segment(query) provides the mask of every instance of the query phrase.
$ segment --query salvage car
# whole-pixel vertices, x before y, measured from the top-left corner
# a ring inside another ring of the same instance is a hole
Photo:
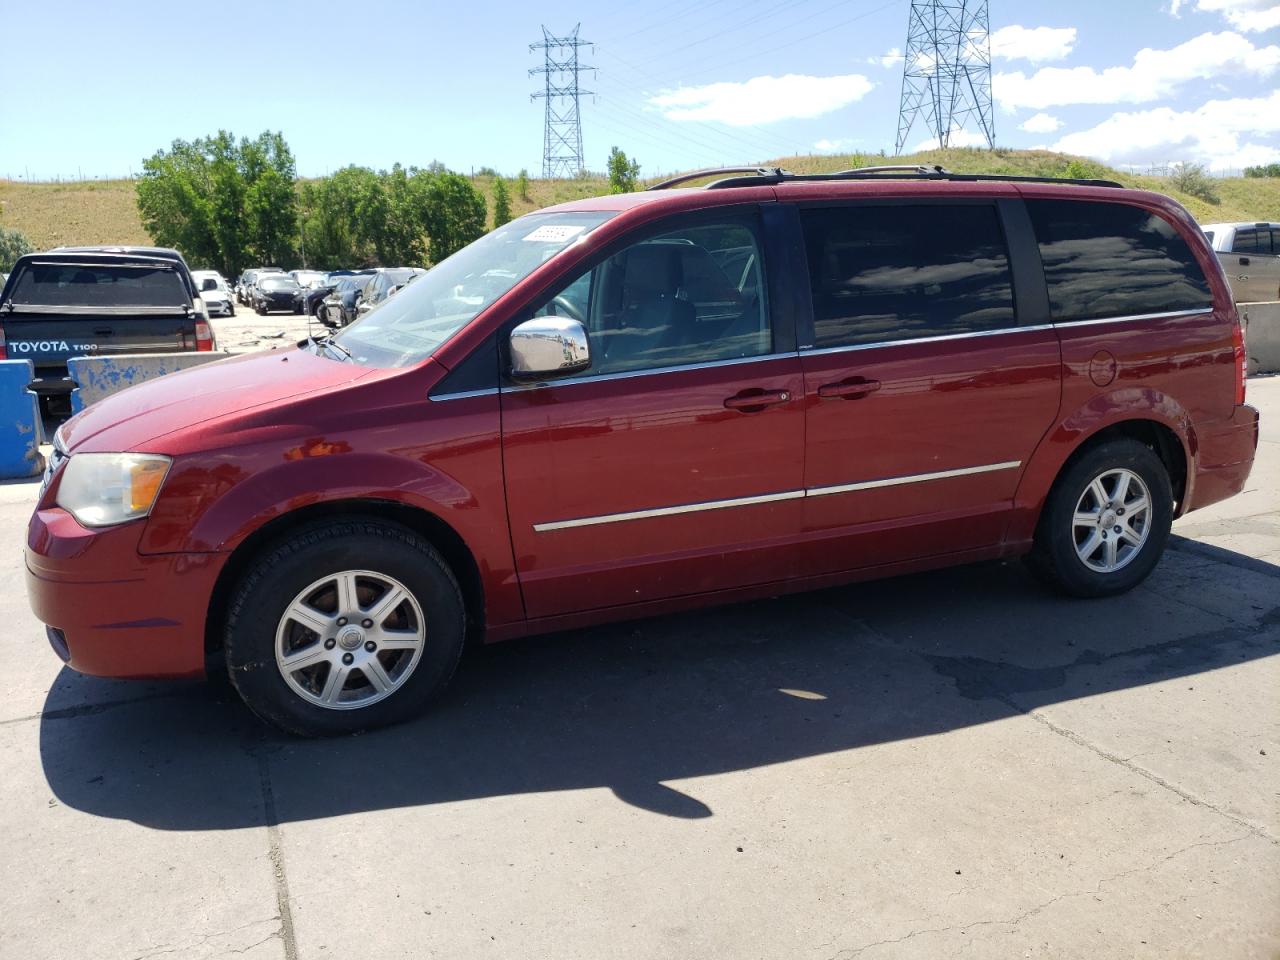
[[[373,271],[340,278],[333,290],[322,302],[317,309],[316,317],[323,323],[334,328],[345,326],[355,320],[358,315],[358,309],[366,289],[373,279]]]
[[[57,655],[77,671],[111,677],[194,677],[216,662],[259,717],[299,735],[346,733],[415,717],[443,694],[467,641],[487,642],[959,564],[1020,557],[1052,588],[1076,598],[1115,597],[1143,582],[1163,555],[1173,519],[1242,491],[1258,446],[1258,412],[1247,404],[1242,326],[1218,261],[1189,213],[1170,198],[1109,183],[951,174],[939,168],[889,168],[820,175],[727,171],[709,186],[604,196],[556,206],[505,224],[444,261],[370,314],[331,336],[154,380],[96,403],[61,427],[28,533],[25,567],[31,605]]]
[[[303,308],[303,290],[295,280],[285,273],[261,275],[257,278],[253,286],[253,307],[260,316],[275,311],[285,310],[294,313],[301,313]]]
[[[73,384],[67,370],[67,360],[74,356],[214,350],[214,338],[189,271],[177,253],[159,248],[130,248],[146,252],[125,252],[126,248],[63,248],[19,258],[0,296],[0,358],[32,360],[36,374],[30,388],[41,398],[42,408],[52,413],[67,413]]]
[[[1280,223],[1263,222],[1204,224],[1203,229],[1222,263],[1236,303],[1280,301]]]
[[[377,268],[361,292],[357,306],[357,315],[361,316],[381,303],[399,289],[416,277],[426,273],[426,269],[420,268],[396,267],[398,268]]]
[[[204,304],[208,316],[231,317],[235,316],[235,298],[223,277],[217,271],[201,270],[193,272],[192,276],[197,286],[200,298]]]

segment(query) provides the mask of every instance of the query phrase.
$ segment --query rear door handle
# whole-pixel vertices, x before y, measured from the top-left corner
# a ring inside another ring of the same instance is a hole
[[[1250,259],[1247,257],[1239,257],[1239,264],[1244,266],[1250,265]]]
[[[766,391],[761,388],[750,388],[724,400],[723,404],[725,408],[747,412],[757,412],[768,407],[788,403],[791,399],[791,393],[785,390],[771,391]]]
[[[818,388],[818,397],[825,399],[853,399],[866,396],[880,389],[881,381],[859,377],[852,377],[840,382],[823,385]]]

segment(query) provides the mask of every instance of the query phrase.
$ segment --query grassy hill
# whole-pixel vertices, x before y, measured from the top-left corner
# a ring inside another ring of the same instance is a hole
[[[1169,178],[1127,174],[1090,160],[1044,151],[949,149],[890,159],[858,154],[787,157],[763,162],[764,166],[781,166],[798,173],[829,172],[846,168],[892,162],[938,164],[956,172],[1014,174],[1048,176],[1083,175],[1117,180],[1128,186],[1165,193],[1183,203],[1200,222],[1280,220],[1280,179],[1225,178],[1212,180],[1221,202],[1215,205],[1174,190]],[[129,180],[58,183],[27,183],[0,180],[0,224],[23,231],[37,247],[45,248],[61,244],[122,243],[150,243],[137,212],[133,183]],[[568,180],[530,180],[528,201],[519,197],[510,182],[513,213],[517,216],[548,205],[607,192],[607,182],[597,175]],[[474,177],[476,186],[491,205],[493,177]]]

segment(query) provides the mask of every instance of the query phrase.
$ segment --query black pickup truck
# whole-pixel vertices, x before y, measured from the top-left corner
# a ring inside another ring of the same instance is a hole
[[[0,293],[0,357],[32,360],[36,376],[31,385],[45,408],[55,413],[67,406],[74,384],[67,375],[67,359],[74,356],[202,351],[215,349],[213,335],[187,265],[178,252],[162,248],[111,247],[57,249],[20,258]]]

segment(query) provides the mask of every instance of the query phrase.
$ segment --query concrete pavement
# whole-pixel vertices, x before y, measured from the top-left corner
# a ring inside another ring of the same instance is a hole
[[[1085,603],[1049,596],[1015,564],[990,564],[502,645],[470,654],[442,708],[413,725],[333,742],[292,741],[260,726],[222,687],[94,681],[60,669],[25,604],[19,552],[34,485],[0,485],[0,565],[9,572],[0,599],[8,696],[0,712],[1,958],[119,958],[612,957],[838,958],[965,957],[1273,957],[1280,943],[1280,378],[1250,381],[1250,400],[1263,410],[1263,441],[1248,492],[1177,522],[1173,547],[1146,585],[1126,597]]]

